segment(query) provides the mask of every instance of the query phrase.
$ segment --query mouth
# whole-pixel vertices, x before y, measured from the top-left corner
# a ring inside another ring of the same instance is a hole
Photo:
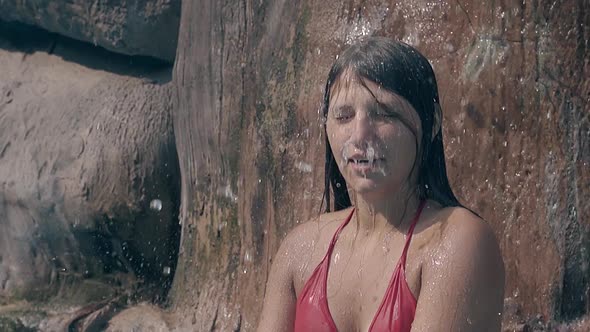
[[[379,165],[385,161],[385,159],[383,158],[369,159],[364,159],[350,158],[348,159],[347,160],[347,165],[353,169],[356,170],[360,171],[365,172],[372,170],[377,170]]]
[[[345,161],[345,166],[356,173],[360,173],[365,177],[370,173],[376,173],[378,172],[384,175],[384,164],[386,161],[382,156],[368,141],[365,149],[361,149],[355,146],[346,147],[346,144],[342,150],[342,161]]]

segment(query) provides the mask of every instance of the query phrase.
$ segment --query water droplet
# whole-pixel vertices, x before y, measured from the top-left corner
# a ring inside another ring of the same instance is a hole
[[[251,255],[249,251],[246,251],[244,255],[244,261],[247,262],[251,262],[252,260],[252,259]]]
[[[367,148],[366,156],[368,160],[370,165],[371,165],[374,163],[375,159],[375,150],[370,144]]]
[[[162,201],[158,199],[155,199],[150,202],[150,209],[154,210],[155,211],[161,211],[162,207]]]

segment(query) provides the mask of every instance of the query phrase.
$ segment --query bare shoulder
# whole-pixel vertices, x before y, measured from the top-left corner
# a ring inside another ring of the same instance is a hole
[[[309,255],[313,253],[316,249],[321,249],[326,246],[334,232],[343,220],[351,212],[348,209],[335,212],[325,213],[311,219],[296,226],[285,236],[277,253],[277,259],[280,259],[280,254],[289,258],[289,262],[299,265],[297,262],[301,260],[305,261],[309,259]]]
[[[500,331],[504,292],[504,267],[498,243],[493,231],[488,223],[465,208],[452,207],[435,210],[428,219],[431,223],[425,223],[424,234],[432,234],[427,254],[422,262],[422,287],[419,295],[415,318],[411,330],[423,331]]]
[[[490,224],[478,216],[467,209],[460,207],[451,207],[442,209],[438,212],[441,223],[440,241],[436,247],[436,252],[433,257],[450,261],[448,267],[455,266],[472,265],[472,268],[481,269],[498,277],[504,276],[504,266],[498,241]]]
[[[489,223],[467,209],[460,207],[451,207],[440,211],[446,215],[443,235],[441,244],[446,247],[451,248],[455,247],[464,248],[465,245],[472,245],[477,244],[477,247],[484,249],[499,249],[496,237]]]

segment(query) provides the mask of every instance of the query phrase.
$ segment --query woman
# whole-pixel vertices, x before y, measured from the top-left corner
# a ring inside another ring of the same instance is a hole
[[[460,205],[452,192],[446,175],[441,126],[442,118],[435,76],[427,59],[410,46],[384,38],[373,37],[349,47],[334,63],[327,80],[323,112],[326,119],[326,174],[325,197],[327,212],[316,219],[296,227],[283,241],[276,256],[268,281],[259,331],[499,331],[503,304],[504,268],[497,241],[490,227],[475,214]],[[331,213],[331,192],[334,200]]]

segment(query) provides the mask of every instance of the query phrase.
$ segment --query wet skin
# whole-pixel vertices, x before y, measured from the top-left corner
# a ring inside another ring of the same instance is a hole
[[[394,269],[402,252],[406,234],[419,203],[415,193],[415,174],[413,164],[417,154],[414,132],[421,138],[420,122],[417,114],[404,98],[380,89],[375,83],[344,75],[334,86],[327,121],[327,132],[333,153],[344,177],[356,210],[352,220],[343,230],[334,248],[328,278],[328,306],[339,331],[367,331],[384,295]],[[406,281],[413,294],[418,301],[412,331],[499,331],[504,291],[504,268],[497,241],[489,226],[475,215],[463,208],[443,208],[435,201],[428,201],[415,229],[407,258]],[[295,228],[287,235],[277,253],[269,276],[261,319],[257,331],[293,331],[296,299],[308,279],[327,251],[331,239],[337,228],[351,211],[347,210],[324,214]]]
[[[360,81],[346,73],[335,83],[331,96],[331,101],[326,122],[328,138],[338,166],[346,181],[348,188],[353,192],[372,202],[382,202],[388,205],[392,202],[383,198],[401,190],[409,191],[410,176],[416,156],[416,138],[421,136],[420,118],[409,103],[403,98],[380,88],[377,84],[367,80]]]

